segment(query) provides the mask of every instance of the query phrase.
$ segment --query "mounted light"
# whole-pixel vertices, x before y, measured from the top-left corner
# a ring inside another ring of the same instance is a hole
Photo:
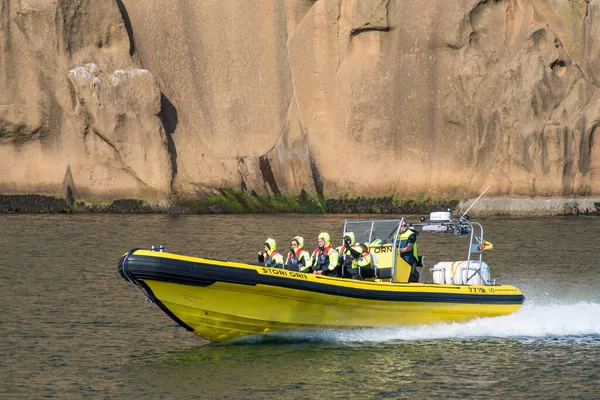
[[[430,215],[430,221],[435,222],[451,222],[452,220],[451,213],[449,212],[432,212]]]

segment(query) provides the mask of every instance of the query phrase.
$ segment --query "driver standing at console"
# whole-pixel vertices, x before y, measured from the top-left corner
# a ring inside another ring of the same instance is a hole
[[[400,250],[402,259],[411,266],[411,273],[409,278],[409,282],[419,282],[419,275],[416,269],[416,265],[418,256],[416,243],[417,237],[417,232],[408,228],[406,220],[401,223],[401,232],[398,237],[399,243],[399,250]]]

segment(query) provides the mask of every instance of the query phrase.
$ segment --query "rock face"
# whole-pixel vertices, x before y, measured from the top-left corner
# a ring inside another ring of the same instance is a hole
[[[159,117],[161,97],[157,81],[148,71],[142,70],[130,53],[131,44],[119,9],[115,2],[90,0],[30,1],[1,0],[0,5],[0,157],[0,192],[5,193],[46,193],[100,199],[127,196],[165,198],[171,191],[172,169],[166,134]]]
[[[600,141],[596,137],[600,119],[600,4],[579,0],[455,0],[444,2],[417,2],[402,0],[298,0],[245,2],[233,1],[38,0],[25,2],[0,0],[0,193],[72,193],[75,197],[114,198],[121,196],[146,198],[195,197],[222,187],[274,194],[307,192],[333,197],[346,195],[451,196],[472,197],[490,184],[489,196],[596,196],[600,194]]]

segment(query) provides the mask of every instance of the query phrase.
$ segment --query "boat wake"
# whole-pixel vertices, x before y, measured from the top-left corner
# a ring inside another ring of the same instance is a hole
[[[394,342],[451,339],[464,340],[494,338],[537,339],[600,336],[600,303],[579,302],[574,304],[551,304],[539,305],[528,303],[519,311],[507,316],[477,319],[462,323],[444,323],[406,327],[369,328],[345,330],[302,331],[271,334],[240,339],[237,343],[296,343],[317,342],[322,343],[333,342],[337,343]]]

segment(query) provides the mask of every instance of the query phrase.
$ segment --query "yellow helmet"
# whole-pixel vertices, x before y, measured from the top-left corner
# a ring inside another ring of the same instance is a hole
[[[292,240],[294,240],[298,242],[298,248],[303,248],[304,246],[304,241],[303,237],[299,236],[295,236]]]
[[[350,244],[353,245],[355,244],[355,234],[352,232],[345,232],[343,236],[344,238],[347,237],[350,239]]]
[[[265,244],[266,245],[269,247],[268,253],[269,255],[274,251],[276,250],[277,246],[276,247],[276,242],[274,239],[270,238],[266,239]]]
[[[331,246],[330,245],[331,241],[330,236],[327,232],[322,232],[318,235],[318,239],[323,239],[325,243],[325,247]]]

